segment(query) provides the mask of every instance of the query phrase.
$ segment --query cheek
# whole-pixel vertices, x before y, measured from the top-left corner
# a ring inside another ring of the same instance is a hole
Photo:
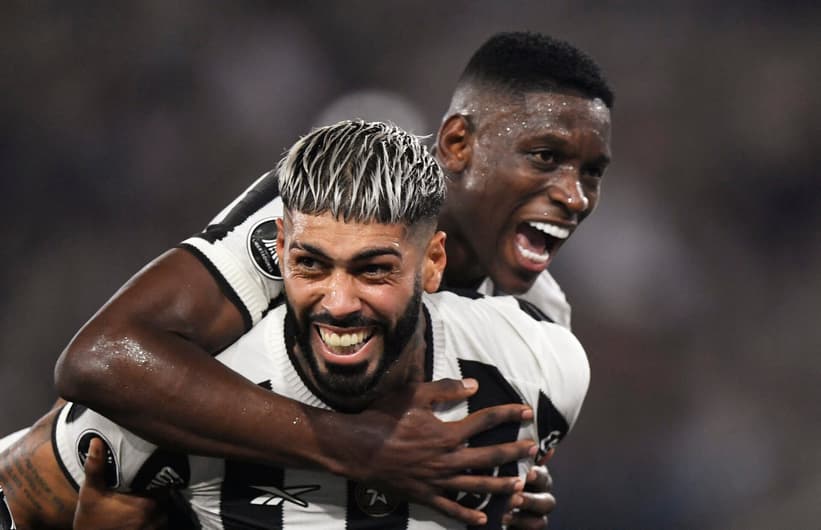
[[[376,286],[370,286],[362,288],[362,300],[365,304],[375,315],[371,315],[395,323],[410,298],[412,294],[412,287],[407,290],[404,286],[390,285],[380,285]]]

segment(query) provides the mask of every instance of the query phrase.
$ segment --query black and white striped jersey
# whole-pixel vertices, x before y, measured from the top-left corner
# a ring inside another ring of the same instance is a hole
[[[182,242],[180,246],[194,253],[214,275],[226,294],[235,304],[243,315],[248,329],[259,321],[268,310],[282,302],[282,285],[275,245],[277,230],[275,220],[282,216],[283,208],[278,189],[276,173],[273,171],[265,174],[214,218],[205,231]],[[562,290],[549,272],[544,271],[528,292],[518,296],[535,306],[553,321],[570,329],[570,307]],[[488,296],[497,295],[493,282],[488,277],[477,291]]]
[[[273,467],[175,453],[159,448],[86,408],[70,403],[61,411],[54,430],[55,451],[69,480],[78,485],[83,479],[83,463],[91,437],[100,435],[108,447],[107,483],[121,491],[141,491],[161,487],[180,487],[199,526],[214,529],[412,529],[465,528],[463,524],[449,519],[423,506],[406,502],[376,488],[322,472]],[[510,297],[466,298],[447,292],[423,296],[427,326],[425,368],[427,379],[474,377],[479,381],[479,391],[467,401],[436,410],[442,420],[458,420],[475,410],[503,403],[525,403],[534,408],[534,422],[503,425],[475,437],[469,443],[476,446],[528,438],[540,440],[540,449],[545,452],[564,437],[577,418],[589,384],[589,369],[584,350],[572,334],[559,325],[537,320],[520,309],[518,301]],[[279,394],[316,407],[329,408],[301,376],[292,359],[292,323],[283,304],[271,311],[259,324],[216,358],[251,381]],[[485,510],[491,523],[487,528],[499,528],[507,498],[495,496],[459,495],[460,503]],[[480,472],[512,476],[525,474],[533,462],[523,461]]]

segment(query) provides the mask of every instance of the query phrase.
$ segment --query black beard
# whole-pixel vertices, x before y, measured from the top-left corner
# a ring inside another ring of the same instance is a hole
[[[382,378],[399,358],[415,332],[418,325],[422,291],[421,286],[421,277],[416,277],[414,285],[414,292],[392,332],[385,321],[367,318],[358,313],[348,315],[341,319],[332,318],[328,313],[309,315],[307,310],[303,312],[300,319],[295,319],[296,340],[302,355],[308,362],[309,368],[322,392],[342,397],[356,397],[361,399],[369,392],[373,390]],[[384,350],[373,373],[367,375],[367,362],[351,365],[340,365],[326,364],[327,373],[321,373],[317,359],[310,343],[311,329],[316,322],[341,327],[364,327],[373,326],[381,332],[384,338]],[[295,315],[293,307],[285,294],[287,310]]]

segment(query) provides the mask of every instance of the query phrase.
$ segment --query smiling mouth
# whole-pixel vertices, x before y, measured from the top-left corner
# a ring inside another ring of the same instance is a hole
[[[328,329],[324,327],[316,326],[320,339],[332,354],[343,356],[353,355],[363,348],[374,335],[374,330],[361,330],[353,332],[341,333]]]
[[[568,238],[571,233],[570,229],[551,223],[531,221],[521,223],[516,227],[515,244],[516,249],[521,256],[535,268],[544,268],[548,263],[552,252],[560,242]]]

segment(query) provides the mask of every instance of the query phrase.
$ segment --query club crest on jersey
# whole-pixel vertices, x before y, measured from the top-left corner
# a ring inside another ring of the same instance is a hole
[[[276,280],[282,280],[276,248],[277,231],[276,218],[267,218],[258,222],[251,228],[247,243],[247,249],[254,265],[264,276]]]
[[[390,515],[399,505],[401,501],[395,496],[386,493],[369,486],[362,484],[357,484],[354,490],[354,499],[359,509],[364,513],[372,517],[380,518]]]
[[[104,448],[105,468],[104,473],[106,486],[109,488],[114,488],[118,487],[120,483],[118,466],[112,450],[110,442],[98,431],[91,429],[84,431],[77,443],[77,454],[81,467],[84,467],[89,452],[91,440],[95,437],[100,438],[103,442]]]

